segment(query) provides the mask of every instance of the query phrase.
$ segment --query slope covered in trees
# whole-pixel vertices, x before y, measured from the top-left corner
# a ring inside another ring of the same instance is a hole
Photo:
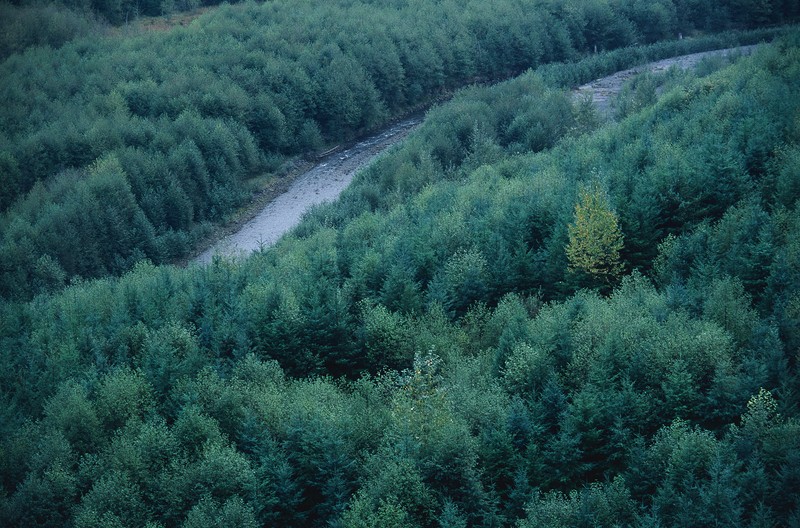
[[[167,262],[185,255],[202,236],[248,199],[248,194],[286,158],[351,138],[421,105],[429,104],[453,88],[473,81],[502,78],[542,63],[575,58],[584,53],[673,38],[679,33],[791,21],[797,14],[797,1],[770,4],[762,19],[748,15],[764,2],[645,2],[509,0],[495,1],[301,2],[280,0],[221,7],[173,31],[74,40],[55,51],[42,46],[8,57],[0,67],[0,208],[0,296],[22,299],[58,288],[72,279],[119,274],[140,261]],[[97,198],[108,191],[112,198],[107,202]]]
[[[800,35],[794,34],[732,65],[709,61],[696,74],[675,72],[635,80],[618,103],[620,122],[602,124],[551,80],[577,75],[586,64],[528,74],[492,88],[470,88],[432,112],[409,142],[362,173],[338,203],[319,208],[277,246],[245,261],[179,269],[141,264],[125,276],[77,284],[27,303],[0,304],[0,385],[3,399],[0,438],[0,514],[5,525],[142,526],[638,526],[792,526],[800,517],[798,346],[800,342],[800,178]],[[581,195],[603,196],[601,210],[612,212],[622,236],[623,279],[604,278],[609,295],[582,288],[585,279],[572,273],[567,250]],[[113,177],[97,182],[114,190]]]

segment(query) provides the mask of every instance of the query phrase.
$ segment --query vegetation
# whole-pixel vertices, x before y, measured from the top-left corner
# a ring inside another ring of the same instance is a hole
[[[620,258],[620,252],[623,248],[623,236],[620,231],[618,219],[614,212],[610,210],[607,197],[596,182],[591,188],[580,190],[579,201],[575,207],[574,222],[568,225],[569,242],[565,250],[569,263],[569,271],[586,274],[594,280],[601,280],[607,284],[620,277],[624,269]]]
[[[546,62],[579,58],[583,54],[692,33],[793,20],[797,15],[797,2],[653,2],[506,0],[491,3],[454,1],[301,2],[280,0],[223,6],[173,30],[73,39],[84,24],[58,6],[2,6],[13,15],[2,23],[22,31],[6,45],[9,55],[0,67],[0,222],[0,297],[21,300],[58,289],[72,281],[123,273],[140,261],[171,262],[187,255],[198,241],[242,204],[267,173],[277,172],[285,159],[357,136],[411,110],[421,108],[466,83],[506,77]],[[656,54],[719,44],[717,39],[675,41],[671,44],[608,55],[548,72],[563,82]],[[94,2],[84,8],[116,23],[128,12],[156,14],[163,3]],[[553,142],[548,128],[527,127],[521,119],[508,132],[521,148],[542,148]],[[732,37],[750,42],[772,37],[776,32],[761,30]],[[47,23],[39,23],[38,13],[50,13]]]
[[[645,53],[639,48],[531,72],[493,87],[471,87],[431,111],[418,133],[358,176],[339,202],[316,208],[288,238],[247,260],[181,269],[142,262],[183,237],[199,219],[223,214],[270,152],[289,154],[327,138],[343,137],[403,108],[454,82],[458,45],[407,57],[440,57],[441,70],[420,62],[418,74],[405,72],[392,97],[378,87],[347,112],[324,118],[318,104],[329,85],[290,83],[309,75],[284,63],[286,93],[271,105],[251,105],[251,92],[237,102],[236,81],[205,92],[204,66],[185,78],[198,92],[157,80],[127,80],[91,102],[96,136],[70,132],[90,125],[56,95],[37,97],[34,68],[26,93],[43,105],[26,126],[5,127],[4,174],[26,183],[35,156],[22,158],[15,149],[46,145],[56,137],[108,141],[114,148],[68,150],[86,159],[42,172],[39,181],[10,201],[3,221],[6,283],[43,292],[32,300],[0,303],[0,521],[5,526],[541,526],[791,526],[800,522],[800,375],[800,179],[800,34],[795,32],[733,63],[709,61],[695,72],[645,76],[630,83],[617,105],[620,121],[604,123],[560,87],[588,71]],[[601,18],[629,6],[672,6],[675,17],[685,17],[686,3],[586,3],[592,18],[548,18],[547,60],[594,46],[619,46],[644,28],[634,18]],[[272,113],[287,131],[273,149],[235,114],[253,108]],[[486,44],[468,75],[495,75],[524,67]],[[396,30],[421,50],[443,29],[419,15]],[[168,39],[188,39],[202,29],[213,46],[214,26],[241,12],[231,6]],[[571,271],[596,250],[595,228],[606,236],[596,281]],[[505,3],[470,3],[475,23],[496,20],[523,24],[537,17],[492,17]],[[168,48],[144,60],[143,41],[132,40],[119,54],[144,73]],[[329,82],[358,80],[358,68],[334,51]],[[109,43],[67,45],[52,68],[70,56],[101,64],[92,54]],[[3,63],[12,72],[53,55],[33,49]],[[131,268],[125,275],[61,286],[69,278]],[[282,13],[282,3],[243,7],[247,17]],[[308,60],[326,45],[309,39],[298,22],[297,37],[309,40]],[[39,249],[60,244],[75,252],[72,260]],[[716,27],[711,13],[691,12],[701,28]],[[231,24],[216,35],[247,35],[244,19],[238,33]],[[327,102],[349,103],[344,92],[329,92]],[[76,101],[94,91],[72,84]],[[347,7],[377,10],[386,1]],[[296,96],[310,105],[290,112]],[[230,56],[247,57],[245,41]],[[584,22],[580,33],[567,22]]]
[[[0,2],[0,60],[16,53],[20,53],[29,48],[39,46],[48,46],[52,48],[57,48],[74,39],[97,31],[101,25],[90,15],[75,11],[63,6],[47,4],[15,5],[11,3]]]

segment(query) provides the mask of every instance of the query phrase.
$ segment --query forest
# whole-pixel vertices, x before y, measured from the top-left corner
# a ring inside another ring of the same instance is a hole
[[[365,527],[800,527],[800,38],[798,1],[450,0],[278,1],[216,6],[184,26],[152,33],[111,33],[27,45],[2,61],[0,68],[0,352],[0,525],[162,528],[292,526]],[[338,201],[314,208],[287,237],[245,259],[215,258],[211,265],[172,266],[292,161],[354,138],[419,109],[427,109],[424,122],[408,139],[362,171]],[[580,83],[660,57],[759,42],[753,54],[707,59],[694,69],[641,74],[627,81],[608,119],[569,91]],[[100,5],[34,4],[0,4],[0,11],[78,13],[93,24],[122,24]]]
[[[423,109],[464,85],[503,79],[543,64],[582,58],[585,53],[668,40],[661,54],[767,40],[776,22],[794,20],[800,12],[797,2],[706,2],[581,0],[430,1],[426,0],[336,2],[276,0],[223,6],[175,28],[67,39],[62,45],[31,46],[0,63],[0,258],[0,298],[28,301],[39,293],[53,292],[76,280],[123,274],[139,262],[172,263],[185,258],[220,225],[229,220],[265,182],[279,178],[288,162],[361,135],[411,111]],[[68,26],[68,22],[34,20],[33,27]],[[751,29],[750,33],[709,36],[713,31]],[[9,16],[12,36],[25,25]],[[676,40],[678,34],[694,32],[705,38]]]

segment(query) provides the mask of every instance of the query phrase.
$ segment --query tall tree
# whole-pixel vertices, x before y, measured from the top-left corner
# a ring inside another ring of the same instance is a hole
[[[612,210],[605,191],[595,182],[579,191],[579,200],[575,207],[574,220],[568,227],[569,241],[566,250],[569,263],[568,271],[588,277],[593,286],[599,283],[607,286],[620,276],[623,270],[623,264],[620,258],[620,252],[623,247],[623,236],[620,228],[617,214]]]

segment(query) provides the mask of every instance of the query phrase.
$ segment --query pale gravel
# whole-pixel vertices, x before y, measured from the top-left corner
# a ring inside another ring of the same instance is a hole
[[[416,116],[400,122],[381,132],[348,148],[334,153],[324,158],[315,166],[294,180],[288,190],[269,203],[255,216],[234,233],[221,239],[194,259],[196,263],[209,263],[215,254],[230,258],[246,257],[251,253],[275,244],[279,238],[296,226],[306,212],[314,206],[326,202],[334,201],[351,182],[356,173],[403,139],[421,123],[422,117]]]
[[[620,93],[626,81],[636,75],[646,72],[662,72],[674,67],[686,70],[694,67],[704,59],[719,56],[728,56],[732,54],[748,55],[758,46],[752,45],[690,54],[666,59],[614,73],[606,77],[594,80],[577,88],[573,92],[574,99],[578,100],[586,97],[590,98],[602,116],[609,117],[613,113],[612,104],[614,97]]]

